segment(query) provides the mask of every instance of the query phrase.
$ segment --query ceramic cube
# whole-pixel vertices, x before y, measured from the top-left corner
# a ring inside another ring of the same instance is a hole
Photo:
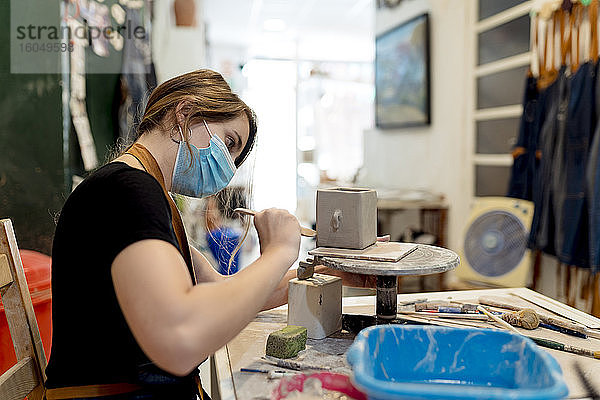
[[[314,274],[312,278],[301,280],[295,278],[289,281],[288,304],[288,325],[293,325],[302,326],[307,328],[307,337],[313,339],[322,339],[340,330],[342,321],[342,280],[338,277],[320,274]]]
[[[317,189],[316,212],[317,247],[330,247],[354,249],[363,249],[375,243],[377,236],[377,195],[375,190],[354,188]]]

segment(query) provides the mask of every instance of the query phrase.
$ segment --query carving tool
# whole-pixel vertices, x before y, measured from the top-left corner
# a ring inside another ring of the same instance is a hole
[[[440,307],[437,311],[433,310],[426,310],[417,312],[413,311],[407,311],[399,310],[397,314],[440,318],[474,320],[489,321],[490,317],[482,313],[476,311],[475,313],[469,312],[464,312],[459,308],[455,310],[447,310],[447,307]],[[526,329],[533,330],[539,326],[539,319],[533,310],[525,310],[518,313],[502,313],[490,311],[490,313],[496,315],[512,325],[522,327]]]
[[[301,227],[301,235],[307,237],[316,237],[317,233],[315,230],[305,227]],[[254,216],[257,212],[249,209],[243,208],[237,208],[232,211],[242,214]]]
[[[512,331],[517,333],[517,334],[521,335],[521,332],[520,332],[515,328],[507,322],[493,314],[488,310],[484,307],[480,305],[479,307],[478,305],[478,310],[505,328]]]
[[[270,379],[274,379],[282,377],[286,375],[293,374],[292,372],[281,370],[268,370],[264,369],[244,368],[240,368],[240,372],[258,373],[262,373],[267,374],[267,378]]]
[[[453,302],[437,301],[433,301],[429,302],[421,302],[415,304],[415,311],[433,311],[442,313],[478,313],[477,309],[477,305],[465,303],[466,304],[461,304]]]
[[[559,332],[573,336],[585,339],[589,336],[584,333],[583,333],[566,328],[561,327],[554,325],[540,322],[539,326],[541,327]]]
[[[319,370],[329,370],[329,367],[313,365],[298,361],[287,360],[279,359],[275,357],[267,356],[260,357],[262,360],[280,367],[295,370],[312,370],[310,369]]]

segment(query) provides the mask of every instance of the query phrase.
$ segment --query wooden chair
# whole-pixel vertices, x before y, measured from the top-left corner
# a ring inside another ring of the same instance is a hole
[[[44,390],[46,359],[27,284],[12,224],[9,219],[1,219],[0,224],[0,293],[17,359],[17,363],[0,376],[0,400],[21,400],[26,396],[31,400],[44,399]]]

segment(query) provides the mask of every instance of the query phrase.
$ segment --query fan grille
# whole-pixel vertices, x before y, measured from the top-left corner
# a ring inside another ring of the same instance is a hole
[[[465,237],[464,249],[467,260],[473,269],[482,275],[489,277],[497,277],[505,274],[516,268],[522,259],[526,250],[527,230],[519,218],[508,212],[500,210],[495,210],[483,214],[474,220],[469,228]]]

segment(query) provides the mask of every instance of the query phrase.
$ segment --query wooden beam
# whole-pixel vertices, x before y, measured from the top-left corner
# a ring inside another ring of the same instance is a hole
[[[17,360],[21,360],[27,357],[31,357],[37,360],[36,367],[39,375],[44,382],[45,376],[46,359],[33,307],[26,280],[12,223],[9,219],[1,219],[0,224],[0,254],[6,254],[14,283],[0,289],[0,294],[4,305],[5,313],[14,347]]]
[[[3,374],[0,377],[0,398],[4,400],[22,400],[32,392],[39,384],[39,379],[36,370],[36,365],[35,360],[30,357],[25,357]]]
[[[0,254],[0,288],[1,288],[8,285],[13,282],[13,280],[7,255],[5,254]]]

